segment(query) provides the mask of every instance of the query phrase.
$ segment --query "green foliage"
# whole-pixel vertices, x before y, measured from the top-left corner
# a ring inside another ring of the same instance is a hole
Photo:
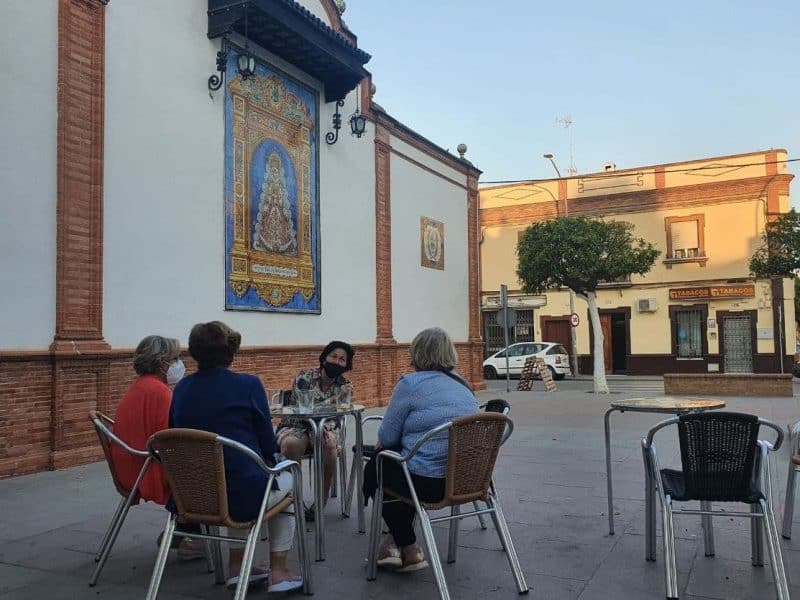
[[[763,244],[754,254],[750,261],[750,272],[758,278],[766,278],[772,276],[794,277],[800,266],[800,215],[793,209],[767,224],[763,236]]]
[[[526,293],[541,293],[548,289],[566,286],[584,296],[589,292],[595,291],[599,283],[623,279],[633,274],[644,274],[649,271],[660,254],[650,243],[633,235],[633,224],[621,221],[611,221],[582,217],[562,217],[554,220],[534,223],[526,229],[517,246],[518,262],[517,274]]]

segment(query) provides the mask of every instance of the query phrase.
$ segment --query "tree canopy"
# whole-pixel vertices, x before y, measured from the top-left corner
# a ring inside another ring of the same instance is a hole
[[[645,274],[651,269],[661,252],[650,243],[634,236],[632,223],[583,217],[562,217],[553,220],[534,223],[528,227],[520,238],[517,248],[518,260],[517,274],[526,293],[541,293],[548,289],[565,286],[584,296],[596,290],[600,283],[620,280],[634,274]]]
[[[800,266],[800,215],[794,209],[767,223],[762,237],[763,242],[753,255],[750,261],[750,272],[759,279],[773,276],[795,277]]]

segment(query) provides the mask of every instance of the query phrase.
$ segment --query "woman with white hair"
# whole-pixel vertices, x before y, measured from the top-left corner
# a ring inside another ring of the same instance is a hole
[[[407,454],[417,441],[428,431],[451,420],[478,412],[478,406],[472,390],[468,383],[454,371],[457,361],[457,354],[451,339],[443,329],[436,327],[422,330],[413,340],[410,348],[411,360],[415,372],[401,376],[396,386],[379,431],[377,449],[396,449],[402,454]],[[415,512],[413,507],[401,502],[383,503],[382,516],[391,534],[384,539],[378,553],[378,565],[404,572],[415,571],[429,566],[423,551],[416,541],[413,524]],[[427,441],[409,461],[408,466],[417,496],[423,502],[438,502],[444,497],[448,438],[444,435]],[[402,496],[408,496],[409,490],[401,467],[392,460],[383,460],[383,488]],[[376,468],[373,459],[366,467],[364,497],[373,497],[377,483]]]

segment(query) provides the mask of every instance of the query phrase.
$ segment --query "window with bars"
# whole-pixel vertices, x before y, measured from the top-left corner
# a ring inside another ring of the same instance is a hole
[[[502,325],[497,323],[495,311],[483,311],[484,327],[484,336],[486,357],[492,355],[505,347],[504,333]],[[516,326],[509,330],[509,344],[520,342],[528,342],[533,341],[534,337],[533,314],[533,309],[516,309],[517,321]]]
[[[699,358],[703,356],[703,326],[705,319],[704,312],[699,309],[690,309],[688,310],[675,310],[674,315],[675,346],[678,358]]]

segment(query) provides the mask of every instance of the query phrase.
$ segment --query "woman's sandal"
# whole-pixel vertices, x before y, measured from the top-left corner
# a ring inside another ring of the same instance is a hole
[[[248,586],[251,586],[269,579],[269,572],[262,569],[253,568],[248,579]],[[228,590],[235,590],[239,582],[239,575],[235,575],[227,579],[225,583]]]
[[[302,577],[293,575],[289,578],[276,583],[270,582],[267,589],[268,592],[283,592],[295,590],[301,588],[303,585],[303,581]]]

